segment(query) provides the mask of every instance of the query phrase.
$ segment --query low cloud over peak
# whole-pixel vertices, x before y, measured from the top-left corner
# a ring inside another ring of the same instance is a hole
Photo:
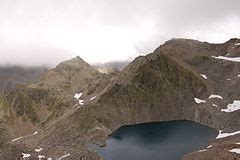
[[[223,42],[235,37],[240,37],[240,12],[239,8],[240,4],[240,0],[203,0],[199,1],[185,0],[180,1],[176,0],[171,0],[167,1],[161,0],[124,0],[120,1],[106,0],[91,0],[87,1],[81,0],[43,0],[39,1],[25,0],[18,1],[14,0],[0,2],[0,65],[12,64],[31,65],[56,65],[58,62],[78,55],[89,63],[106,62],[110,61],[131,59],[140,54],[145,54],[150,52],[160,44],[173,37],[181,37],[195,39],[212,42]]]

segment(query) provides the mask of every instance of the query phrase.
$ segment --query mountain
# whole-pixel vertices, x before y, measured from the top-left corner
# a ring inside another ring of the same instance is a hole
[[[74,97],[75,93],[80,93],[85,91],[81,97],[90,99],[84,101],[84,105],[92,102],[89,100],[99,93],[102,92],[106,85],[112,80],[113,74],[107,74],[109,75],[102,74],[93,68],[79,57],[75,57],[75,58],[62,62],[54,68],[50,69],[37,80],[26,84],[18,84],[15,89],[8,93],[7,93],[0,97],[0,118],[2,133],[0,133],[2,139],[0,142],[7,142],[15,137],[21,137],[33,133],[40,128],[44,126],[49,126],[65,114],[72,111],[72,109],[82,107],[79,103],[80,99],[78,100]],[[7,152],[13,152],[8,150],[11,147],[4,145],[2,149],[6,148]],[[20,150],[25,147],[21,147]]]
[[[75,58],[65,61],[56,66],[56,68],[51,69],[47,72],[38,80],[32,83],[24,85],[18,85],[16,89],[6,96],[7,101],[11,102],[10,109],[16,111],[17,115],[23,116],[26,119],[30,119],[32,123],[42,124],[42,125],[51,120],[62,115],[67,110],[77,104],[77,102],[74,98],[75,93],[81,93],[82,91],[86,91],[83,95],[83,97],[92,97],[96,94],[102,91],[105,86],[108,82],[108,80],[111,75],[103,75],[99,72],[93,68],[79,57],[75,57]]]
[[[190,120],[221,130],[220,137],[226,136],[225,132],[230,134],[225,138],[220,138],[210,142],[211,147],[202,152],[197,151],[186,155],[182,158],[187,160],[194,159],[238,159],[239,155],[227,151],[239,146],[238,145],[240,138],[240,118],[239,120],[240,113],[238,109],[240,94],[240,66],[239,62],[240,48],[240,39],[234,39],[222,44],[213,44],[187,39],[173,39],[158,47],[154,52],[147,55],[138,57],[119,73],[109,74],[103,74],[94,69],[79,57],[61,63],[55,68],[49,71],[36,82],[21,86],[7,96],[6,100],[9,108],[20,117],[24,117],[30,119],[29,123],[34,125],[33,129],[38,130],[37,133],[31,136],[25,136],[19,140],[3,145],[16,145],[18,149],[31,154],[32,157],[37,156],[33,149],[38,148],[43,148],[42,154],[48,157],[57,158],[63,156],[73,160],[82,158],[89,159],[101,159],[97,153],[90,149],[92,144],[100,146],[104,146],[110,133],[123,125],[159,121],[184,120]],[[9,157],[9,151],[1,152],[2,156]],[[14,153],[20,156],[20,151]],[[81,100],[80,104],[77,102]]]
[[[16,84],[25,84],[34,81],[38,79],[47,71],[47,67],[30,67],[12,66],[4,66],[0,67],[0,91],[3,92],[8,92],[14,90]]]

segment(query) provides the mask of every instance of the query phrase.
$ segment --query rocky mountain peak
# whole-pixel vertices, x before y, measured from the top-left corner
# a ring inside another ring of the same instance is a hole
[[[172,46],[170,47],[175,47],[180,45],[191,46],[202,44],[206,43],[204,42],[203,42],[196,40],[191,39],[179,38],[173,38],[163,44],[163,46],[170,45]]]
[[[93,68],[86,62],[83,60],[78,56],[68,60],[64,61],[60,63],[54,68],[50,69],[47,73],[42,76],[37,83],[34,83],[28,84],[28,87],[35,88],[43,88],[48,89],[46,88],[53,90],[54,92],[57,90],[61,90],[61,93],[66,93],[63,95],[70,93],[72,94],[77,91],[87,87],[86,85],[89,80],[94,79],[101,77],[101,73]]]
[[[77,68],[81,68],[85,67],[87,68],[91,68],[91,66],[86,62],[78,56],[77,56],[73,58],[62,62],[58,64],[56,68],[64,67],[68,66],[67,67]]]
[[[35,123],[40,123],[44,124],[51,120],[63,114],[67,111],[72,109],[70,108],[79,103],[73,96],[77,93],[83,93],[83,98],[89,99],[99,94],[108,83],[113,75],[104,76],[98,71],[93,68],[86,62],[78,56],[71,59],[60,63],[54,68],[48,70],[41,78],[36,81],[19,86],[12,92],[10,94],[7,98],[9,102],[14,102],[12,106],[16,111],[18,117],[24,116],[32,122]],[[26,101],[28,110],[24,108]],[[15,103],[15,98],[16,100],[17,103]],[[86,101],[86,103],[90,100]]]

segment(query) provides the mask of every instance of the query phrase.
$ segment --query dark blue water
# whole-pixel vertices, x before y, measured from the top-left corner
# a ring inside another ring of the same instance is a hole
[[[121,127],[117,130],[113,132],[107,142],[107,146],[102,148],[98,148],[98,153],[103,156],[107,160],[180,160],[183,155],[199,149],[202,147],[206,146],[209,140],[213,139],[217,136],[218,132],[217,130],[204,126],[194,122],[188,121],[170,121],[168,122],[162,122],[141,124],[125,126]]]

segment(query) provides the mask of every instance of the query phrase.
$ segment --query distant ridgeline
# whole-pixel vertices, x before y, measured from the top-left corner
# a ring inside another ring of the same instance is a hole
[[[0,90],[3,91],[8,92],[14,90],[16,84],[25,84],[39,79],[43,74],[47,72],[47,68],[45,67],[30,67],[12,66],[0,66]]]

